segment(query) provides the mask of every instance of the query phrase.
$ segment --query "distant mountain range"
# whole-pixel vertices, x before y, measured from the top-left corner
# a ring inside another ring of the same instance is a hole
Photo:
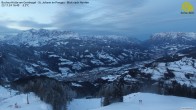
[[[147,46],[153,51],[157,53],[159,57],[162,54],[168,55],[169,54],[173,54],[179,50],[185,49],[190,47],[194,47],[196,44],[196,33],[190,32],[184,33],[186,32],[168,32],[164,33],[157,33],[151,36],[151,38],[145,41],[144,42],[143,44]]]
[[[111,75],[117,77],[127,71],[131,68],[138,67],[144,64],[144,62],[150,62],[165,56],[172,55],[176,55],[178,51],[189,48],[194,47],[196,43],[196,33],[184,33],[180,32],[166,33],[158,33],[154,34],[151,38],[145,41],[140,41],[136,39],[128,37],[111,35],[113,36],[87,36],[81,35],[77,33],[67,31],[47,30],[42,29],[38,30],[31,29],[31,30],[24,31],[15,35],[8,35],[1,38],[0,43],[0,78],[1,82],[7,82],[12,81],[29,76],[45,76],[54,78],[61,81],[70,80],[95,80],[99,78],[110,78]],[[178,60],[179,63],[183,61],[194,61],[194,58],[183,58]],[[151,69],[138,69],[142,72],[148,73]],[[160,72],[158,76],[151,76],[158,78],[164,74]],[[170,65],[173,65],[177,62],[175,61]],[[161,64],[162,66],[167,64]],[[167,71],[167,67],[163,67],[165,68]],[[155,73],[149,72],[155,74]]]

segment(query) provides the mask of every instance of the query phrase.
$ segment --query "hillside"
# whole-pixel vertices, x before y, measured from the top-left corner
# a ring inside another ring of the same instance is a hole
[[[101,107],[100,103],[100,99],[76,99],[71,102],[69,106],[68,104],[68,110],[79,110],[77,109],[84,110],[128,110],[132,109],[137,110],[157,110],[155,109],[162,110],[173,110],[190,109],[192,110],[196,108],[195,103],[196,99],[185,98],[183,97],[170,96],[160,95],[149,93],[134,93],[124,96],[124,101],[120,103],[116,103],[103,107]],[[142,104],[139,104],[139,100],[142,100]]]
[[[194,99],[185,98],[181,97],[169,96],[160,95],[148,93],[135,93],[125,96],[124,97],[124,101],[121,103],[115,103],[108,106],[102,107],[95,109],[91,109],[94,110],[128,110],[132,109],[137,110],[174,110],[191,109],[191,110],[195,109],[195,102],[196,100]],[[142,100],[142,104],[139,104],[139,100]]]
[[[22,110],[52,110],[52,107],[49,105],[40,100],[39,97],[37,97],[34,93],[30,93],[28,96],[29,100],[29,104],[27,104],[27,94],[20,93],[17,91],[12,90],[4,88],[5,87],[0,86],[0,110],[15,110],[13,109]]]

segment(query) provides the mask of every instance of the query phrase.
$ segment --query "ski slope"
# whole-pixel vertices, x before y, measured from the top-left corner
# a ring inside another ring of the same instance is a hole
[[[25,94],[18,94],[18,92],[16,91],[11,90],[11,91],[1,86],[0,87],[0,110],[52,110],[52,107],[49,105],[40,100],[40,98],[35,95],[36,94],[30,93],[29,96],[29,104],[27,104],[27,95]],[[16,104],[18,108],[16,108],[15,104]]]
[[[85,99],[75,99],[69,104],[68,105],[68,110],[91,110],[92,109],[101,107],[101,99],[99,98],[87,99],[83,98]]]
[[[74,99],[68,106],[68,110],[196,110],[196,99],[187,98],[183,97],[169,96],[160,95],[149,93],[135,93],[125,96],[124,97],[124,101],[120,103],[116,103],[103,107],[101,107],[101,100],[100,98],[94,99]],[[142,104],[139,104],[139,100],[142,100]]]
[[[95,109],[91,109],[94,110],[195,110],[196,108],[196,99],[186,98],[182,97],[170,96],[159,95],[150,93],[136,93],[132,94],[129,95],[125,96],[124,97],[124,101],[121,103],[115,103],[108,106],[102,107]],[[139,100],[142,100],[142,104],[139,103]]]
[[[69,110],[196,110],[196,99],[187,98],[183,97],[169,96],[160,95],[149,93],[134,93],[123,97],[124,101],[120,103],[116,103],[103,107],[101,105],[101,100],[100,98],[86,99],[85,98],[81,99],[75,99],[67,105],[68,109]],[[30,104],[27,104],[27,99],[26,101],[27,95],[25,94],[18,94],[18,92],[13,90],[9,90],[5,88],[0,86],[0,110],[52,110],[52,107],[49,105],[40,100],[41,99],[34,94],[32,93],[29,94],[29,100]],[[15,108],[15,104],[16,102],[19,107],[20,108]],[[139,103],[139,100],[142,100],[142,103]]]

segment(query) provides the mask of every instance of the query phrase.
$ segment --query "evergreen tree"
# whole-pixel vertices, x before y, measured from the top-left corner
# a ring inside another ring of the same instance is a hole
[[[107,94],[104,98],[103,102],[103,106],[106,106],[110,104],[110,103],[109,99],[110,101],[109,97],[110,98]]]

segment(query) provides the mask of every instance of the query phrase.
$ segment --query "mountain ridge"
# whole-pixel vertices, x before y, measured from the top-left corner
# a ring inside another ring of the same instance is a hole
[[[117,36],[113,35],[107,36],[83,36],[77,33],[71,32],[70,31],[46,30],[45,29],[37,30],[32,29],[27,31],[24,31],[16,35],[9,36],[1,41],[1,51],[0,64],[3,69],[0,76],[2,80],[7,81],[12,81],[21,77],[25,77],[30,75],[43,75],[57,79],[62,80],[74,78],[78,79],[78,77],[82,78],[84,76],[89,78],[94,76],[89,75],[95,73],[97,74],[97,78],[109,75],[113,73],[117,75],[121,74],[133,66],[140,62],[154,60],[161,57],[174,54],[180,50],[195,46],[191,43],[196,41],[192,40],[187,40],[185,43],[180,40],[189,35],[192,36],[186,38],[194,38],[196,34],[191,32],[192,33],[175,32],[161,33],[157,33],[153,35],[150,39],[144,42],[141,42],[135,39],[129,37]],[[174,36],[171,42],[176,41],[174,42],[180,41],[180,43],[174,44],[169,45],[167,41],[171,40],[170,36]],[[154,42],[146,46],[147,41],[152,41]],[[162,38],[166,39],[168,40],[162,40]],[[4,74],[7,72],[11,74]],[[8,69],[9,66],[12,69]],[[115,68],[112,71],[111,68]],[[82,72],[83,76],[80,75]]]

